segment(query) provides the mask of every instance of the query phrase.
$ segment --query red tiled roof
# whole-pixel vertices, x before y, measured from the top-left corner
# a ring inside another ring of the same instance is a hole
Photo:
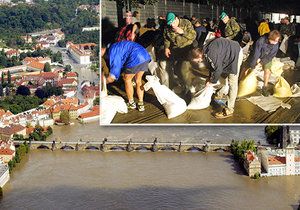
[[[286,159],[285,157],[273,156],[269,156],[268,159],[269,164],[271,165],[286,164]]]
[[[74,72],[69,72],[67,73],[66,74],[66,78],[71,77],[77,77],[77,74]]]
[[[26,63],[35,62],[33,61],[38,62],[47,62],[51,60],[49,57],[27,57],[22,61],[28,62]]]
[[[34,62],[30,62],[28,65],[28,67],[35,68],[36,69],[43,70],[45,65],[45,64],[39,62],[33,61]]]
[[[100,114],[99,107],[100,106],[94,106],[90,112],[82,113],[84,114],[79,115],[79,118],[83,119],[91,117],[98,116]]]
[[[13,155],[15,151],[8,148],[0,148],[0,155]]]
[[[76,79],[70,78],[64,78],[62,79],[58,82],[58,86],[62,86],[67,84],[72,85],[75,81],[77,83]]]
[[[18,50],[10,50],[6,52],[6,55],[9,55],[18,54]]]
[[[26,128],[20,125],[10,125],[12,126],[3,127],[5,128],[0,128],[0,132],[1,134],[10,135],[14,134],[21,131],[25,129]]]
[[[58,73],[50,72],[41,72],[40,75],[41,77],[46,78],[54,78],[58,77]]]
[[[246,159],[250,162],[252,162],[255,158],[255,157],[253,153],[254,152],[248,151],[246,154]]]
[[[35,128],[33,127],[27,127],[26,130],[26,134],[28,135],[32,133],[33,133],[33,132]]]

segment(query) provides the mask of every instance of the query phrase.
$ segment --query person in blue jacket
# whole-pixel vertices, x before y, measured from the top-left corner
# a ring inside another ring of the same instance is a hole
[[[255,45],[254,50],[249,59],[249,64],[250,68],[254,69],[256,65],[260,63],[262,65],[264,72],[264,85],[262,89],[262,95],[267,96],[271,95],[270,94],[268,90],[268,84],[271,73],[271,68],[272,60],[276,55],[279,48],[279,41],[281,37],[280,31],[274,30],[268,34],[259,38],[256,42]]]
[[[112,44],[107,50],[106,46],[102,45],[101,52],[101,56],[107,55],[109,66],[110,71],[109,75],[106,79],[107,83],[111,83],[119,79],[121,73],[124,73],[123,79],[125,84],[125,89],[128,99],[127,107],[131,109],[136,109],[136,104],[133,97],[134,93],[134,90],[132,82],[133,78],[135,77],[138,100],[137,106],[139,111],[145,111],[143,100],[144,94],[144,90],[142,86],[142,77],[144,72],[148,71],[148,65],[151,60],[151,58],[149,54],[145,48],[139,44],[131,41],[122,41]]]

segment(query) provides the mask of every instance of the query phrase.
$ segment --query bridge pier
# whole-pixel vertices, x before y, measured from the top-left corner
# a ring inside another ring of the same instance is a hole
[[[131,138],[126,147],[126,149],[127,152],[131,152],[135,149],[131,146]]]
[[[181,140],[177,150],[179,152],[183,152],[184,151],[182,147],[182,143]]]

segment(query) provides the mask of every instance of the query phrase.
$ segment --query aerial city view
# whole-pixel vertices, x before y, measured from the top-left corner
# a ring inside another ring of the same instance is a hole
[[[149,1],[93,0],[0,0],[0,209],[271,209],[300,209],[300,129],[297,125],[300,121],[300,73],[300,5],[295,1],[275,4],[270,1],[195,1],[153,0]]]

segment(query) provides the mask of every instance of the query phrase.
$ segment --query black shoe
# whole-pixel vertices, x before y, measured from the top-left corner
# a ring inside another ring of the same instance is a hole
[[[262,89],[262,95],[266,97],[268,97],[270,94],[270,92],[269,92],[267,87],[265,86],[263,86]]]

